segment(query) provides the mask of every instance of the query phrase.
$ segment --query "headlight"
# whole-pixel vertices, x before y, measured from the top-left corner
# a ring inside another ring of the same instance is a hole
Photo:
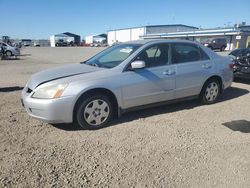
[[[204,46],[208,46],[209,45],[205,43]]]
[[[47,99],[49,99],[60,98],[63,92],[67,86],[69,84],[56,84],[58,85],[54,85],[41,88],[34,92],[34,95],[33,93],[32,98]]]

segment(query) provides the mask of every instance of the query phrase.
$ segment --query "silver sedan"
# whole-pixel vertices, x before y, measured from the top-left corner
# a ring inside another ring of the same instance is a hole
[[[97,129],[108,125],[114,117],[118,117],[123,113],[127,111],[157,105],[161,105],[178,100],[198,98],[205,104],[210,104],[214,103],[226,88],[230,87],[233,77],[233,64],[229,58],[219,56],[211,50],[197,43],[181,40],[140,40],[116,45],[106,49],[88,60],[79,64],[69,65],[56,68],[36,73],[31,78],[26,85],[22,92],[22,102],[28,114],[33,117],[43,120],[50,123],[69,123],[74,122],[78,123],[81,127],[89,129]]]

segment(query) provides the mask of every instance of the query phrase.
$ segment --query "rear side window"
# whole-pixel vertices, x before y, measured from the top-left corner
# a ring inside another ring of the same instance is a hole
[[[198,61],[203,60],[207,60],[211,59],[209,57],[201,48],[194,44],[176,43],[177,44],[172,44],[172,62],[175,63],[181,63]]]
[[[210,59],[208,55],[200,48],[199,47],[200,51],[200,59],[203,60],[209,60]]]
[[[200,55],[200,48],[198,46],[191,44],[177,43],[175,44],[176,43],[172,44],[172,59],[173,63],[179,63],[190,62],[197,61],[201,60]]]
[[[216,43],[226,43],[226,39],[222,38],[218,38],[220,39],[215,39]]]

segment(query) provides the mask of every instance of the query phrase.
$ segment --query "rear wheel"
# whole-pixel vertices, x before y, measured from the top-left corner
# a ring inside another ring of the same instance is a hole
[[[204,104],[211,104],[215,103],[219,96],[220,96],[221,92],[221,87],[220,82],[216,79],[211,79],[207,81],[204,85],[200,95],[201,102]]]
[[[225,46],[222,46],[220,50],[220,51],[224,51],[225,50]]]
[[[103,95],[93,95],[95,96],[90,96],[85,99],[79,106],[77,110],[77,122],[82,128],[87,129],[97,129],[102,128],[110,124],[110,123],[113,118],[114,111],[113,109],[113,105],[111,101],[107,96]]]

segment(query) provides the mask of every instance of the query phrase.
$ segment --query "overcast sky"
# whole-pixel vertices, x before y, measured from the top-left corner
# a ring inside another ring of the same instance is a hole
[[[26,0],[0,0],[0,36],[7,35],[13,38],[28,38],[35,39],[42,38],[47,39],[51,35],[64,32],[72,32],[82,36],[93,34],[97,34],[106,32],[111,29],[123,28],[146,25],[169,24],[183,24],[206,28],[223,27],[244,21],[250,25],[250,0],[241,0],[237,1],[233,0],[190,0],[186,1],[182,0],[128,0],[124,1],[114,0],[107,0],[103,1],[99,0]]]

